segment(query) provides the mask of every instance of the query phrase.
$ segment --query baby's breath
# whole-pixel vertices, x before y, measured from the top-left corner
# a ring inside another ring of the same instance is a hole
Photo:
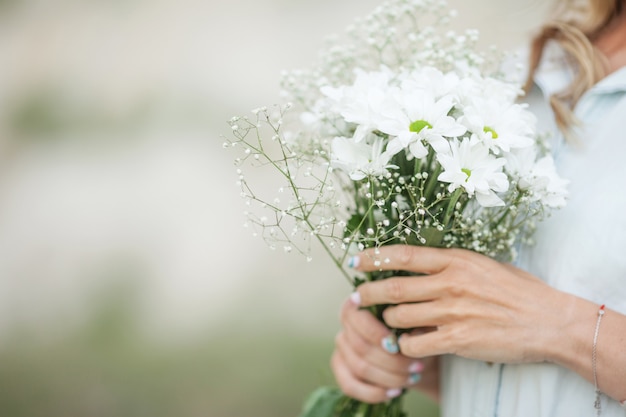
[[[316,65],[309,69],[283,72],[281,85],[286,104],[254,109],[249,116],[230,119],[231,134],[223,146],[236,152],[237,184],[247,207],[247,228],[265,240],[272,249],[300,253],[310,262],[313,242],[318,242],[348,279],[353,280],[343,266],[347,257],[357,251],[395,244],[466,248],[500,260],[514,260],[519,245],[529,243],[537,221],[547,214],[546,207],[563,205],[562,182],[553,175],[553,166],[547,160],[530,167],[547,150],[534,131],[532,117],[515,99],[520,87],[507,81],[500,68],[505,55],[493,49],[479,51],[477,30],[458,33],[448,28],[455,15],[442,0],[389,0],[349,26],[343,34],[330,38]],[[423,95],[427,110],[437,107],[439,113],[424,116],[415,102],[399,122],[390,123],[393,105],[377,110],[381,99],[399,100],[408,87]],[[274,176],[278,183],[271,192],[264,189],[261,174]],[[484,110],[492,107],[509,117],[503,121]],[[483,94],[483,106],[474,104],[474,96]],[[552,178],[554,187],[546,189],[546,178]],[[516,152],[530,145],[532,153]],[[475,148],[480,139],[487,145]]]

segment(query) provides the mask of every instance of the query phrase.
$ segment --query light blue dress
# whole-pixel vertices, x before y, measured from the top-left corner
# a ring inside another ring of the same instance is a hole
[[[626,315],[626,66],[601,81],[582,97],[574,111],[583,124],[579,144],[566,144],[558,135],[553,148],[560,175],[570,180],[568,205],[540,225],[536,235],[537,244],[522,251],[518,264],[559,290],[579,296]],[[595,417],[595,393],[593,384],[568,369],[550,363],[512,365],[492,364],[447,355],[442,362],[442,417]],[[537,76],[535,90],[527,99],[539,120],[540,128],[554,130],[553,115],[547,103],[547,97],[567,84],[572,76],[558,55],[543,61]],[[626,409],[604,395],[602,417],[626,417]]]

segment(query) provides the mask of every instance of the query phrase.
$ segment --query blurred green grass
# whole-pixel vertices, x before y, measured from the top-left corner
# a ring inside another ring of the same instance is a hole
[[[96,417],[159,417],[163,416],[256,417],[297,416],[305,396],[320,384],[333,384],[327,361],[334,345],[332,340],[295,337],[288,330],[246,333],[239,327],[219,330],[207,329],[205,340],[167,347],[152,344],[135,330],[128,306],[132,299],[124,296],[102,302],[85,325],[64,336],[44,341],[33,335],[15,333],[4,342],[0,354],[0,415],[15,417],[60,417],[73,416]],[[412,417],[429,417],[437,415],[437,405],[417,394],[410,394],[407,406]]]

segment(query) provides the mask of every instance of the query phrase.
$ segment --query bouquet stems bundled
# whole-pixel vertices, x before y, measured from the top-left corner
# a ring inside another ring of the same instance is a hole
[[[335,39],[314,69],[285,73],[283,85],[289,104],[253,110],[253,117],[236,117],[231,120],[232,135],[223,146],[240,152],[236,160],[242,196],[248,205],[257,207],[248,211],[248,225],[273,248],[302,253],[310,262],[312,242],[317,241],[354,288],[366,280],[376,280],[405,274],[399,271],[355,277],[343,266],[348,256],[364,249],[399,244],[469,249],[506,262],[515,258],[518,245],[530,242],[535,223],[566,202],[566,182],[557,175],[552,158],[536,131],[534,117],[518,99],[522,90],[499,70],[505,56],[494,51],[480,53],[476,47],[477,33],[473,30],[460,35],[443,31],[453,14],[441,0],[391,0],[348,28],[345,44]],[[373,406],[344,396],[334,388],[324,388],[315,392],[306,403],[302,417],[361,417],[404,416],[401,397]],[[249,167],[274,173],[281,182],[277,197],[266,196],[243,171]],[[372,311],[380,320],[384,306],[379,306]],[[374,263],[385,263],[387,259],[374,259]]]

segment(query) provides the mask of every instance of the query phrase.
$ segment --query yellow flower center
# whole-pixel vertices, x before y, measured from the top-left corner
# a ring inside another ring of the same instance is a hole
[[[468,181],[471,176],[472,172],[471,170],[466,168],[462,168],[461,171],[467,175],[467,177],[465,181],[468,182]]]
[[[412,132],[417,133],[421,132],[424,128],[427,128],[432,129],[432,125],[426,121],[424,120],[419,120],[412,122],[409,127],[409,130]]]
[[[498,137],[498,135],[494,129],[490,127],[486,126],[485,125],[484,129],[483,129],[485,133],[491,133],[492,139],[497,139]]]

